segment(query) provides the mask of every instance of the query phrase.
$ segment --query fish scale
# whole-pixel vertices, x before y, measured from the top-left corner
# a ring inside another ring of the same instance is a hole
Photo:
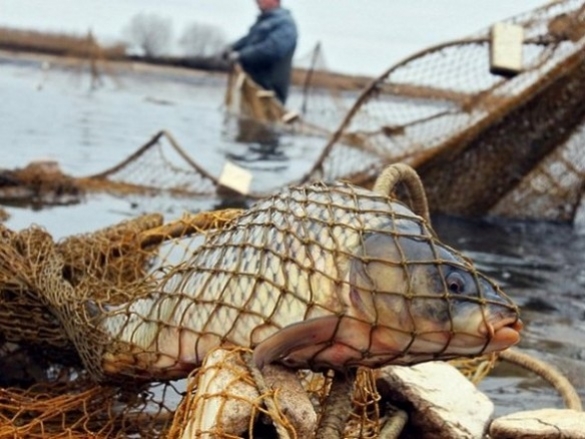
[[[203,243],[188,260],[183,261],[150,297],[136,300],[105,315],[100,325],[113,339],[132,346],[132,352],[151,353],[151,363],[140,367],[162,370],[200,364],[204,355],[211,349],[220,344],[254,347],[281,330],[302,322],[317,321],[321,318],[362,315],[367,303],[351,296],[354,286],[350,279],[351,266],[358,260],[367,263],[369,256],[364,242],[368,236],[386,237],[392,245],[400,236],[411,236],[421,240],[421,245],[432,246],[433,235],[425,222],[403,205],[378,194],[346,184],[326,185],[317,183],[309,186],[287,189],[274,196],[259,202],[224,228],[208,235]],[[399,250],[394,260],[387,263],[394,269],[404,269],[408,263]],[[364,345],[371,335],[365,334],[357,347],[351,349],[365,351],[361,355],[367,356],[371,341]],[[404,294],[400,285],[389,282],[385,294]],[[376,326],[381,318],[376,310],[375,316],[361,319],[371,327]],[[382,292],[371,291],[374,300],[379,302]]]

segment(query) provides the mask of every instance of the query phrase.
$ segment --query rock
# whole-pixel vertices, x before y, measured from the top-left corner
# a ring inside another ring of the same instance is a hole
[[[282,366],[269,364],[263,368],[263,374],[266,385],[270,388],[276,391],[275,396],[276,405],[282,414],[296,431],[296,437],[301,438],[307,438],[311,436],[315,430],[317,422],[317,415],[306,391],[304,390],[296,372]]]
[[[542,409],[538,410],[518,412],[498,418],[492,422],[489,430],[490,438],[496,439],[585,439],[585,413],[567,409]]]
[[[194,438],[207,439],[230,436],[240,436],[248,430],[253,413],[258,413],[257,406],[260,395],[241,356],[241,350],[216,349],[207,355],[197,376],[198,383],[196,392],[188,422],[183,431],[182,439],[189,439]]]
[[[493,403],[455,368],[447,363],[439,362],[431,362],[410,367],[396,366],[385,367],[379,371],[377,382],[378,389],[383,398],[405,409],[409,414],[409,429],[414,431],[414,437],[428,439],[451,438],[482,438],[494,411]]]
[[[197,376],[197,389],[192,399],[186,417],[187,421],[180,439],[210,439],[218,437],[240,437],[247,433],[253,417],[261,412],[260,408],[273,400],[278,412],[277,419],[271,420],[275,423],[279,422],[296,431],[296,437],[301,438],[311,437],[317,422],[317,416],[308,396],[295,372],[278,365],[268,365],[263,368],[263,378],[266,388],[263,393],[258,390],[251,373],[242,357],[243,349],[216,349],[207,355]],[[267,409],[268,414],[274,413]]]

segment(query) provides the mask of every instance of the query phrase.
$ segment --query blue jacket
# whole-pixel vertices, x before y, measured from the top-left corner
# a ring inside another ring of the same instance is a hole
[[[244,69],[252,78],[256,82],[265,89],[273,90],[281,102],[285,102],[288,92],[292,67],[292,59],[296,46],[298,36],[296,25],[289,11],[283,8],[277,8],[260,14],[250,29],[247,35],[232,44],[231,48],[239,53],[239,61]]]

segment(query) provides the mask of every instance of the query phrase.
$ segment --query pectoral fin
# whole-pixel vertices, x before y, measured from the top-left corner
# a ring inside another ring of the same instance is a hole
[[[323,346],[333,342],[339,329],[342,318],[337,316],[327,316],[300,322],[287,326],[260,343],[254,350],[253,359],[258,368],[262,369],[264,365],[283,359],[293,354],[306,348]]]

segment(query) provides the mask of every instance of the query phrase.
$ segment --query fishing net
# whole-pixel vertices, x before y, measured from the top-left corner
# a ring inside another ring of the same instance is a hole
[[[427,222],[424,201],[406,184],[418,215],[386,193],[397,185],[383,180],[376,193],[345,184],[330,185],[316,184],[286,189],[245,211],[228,210],[190,215],[166,224],[158,213],[144,216],[89,234],[73,236],[56,243],[46,231],[34,226],[17,233],[3,227],[0,236],[0,363],[3,369],[0,397],[0,436],[35,437],[209,437],[231,437],[245,435],[275,437],[276,432],[312,428],[332,404],[327,396],[337,375],[326,370],[413,362],[481,354],[492,349],[488,338],[460,351],[457,347],[474,332],[465,322],[485,324],[496,314],[509,316],[510,324],[516,320],[516,307],[464,257],[440,243]],[[349,394],[353,394],[345,426],[346,437],[376,437],[387,412],[376,389],[374,369],[358,368]],[[248,413],[241,424],[221,420],[235,402],[236,409]],[[378,331],[394,335],[395,345],[381,347]],[[461,279],[464,275],[471,294],[453,290]],[[392,310],[402,309],[403,324],[391,316]],[[309,334],[318,337],[309,344],[296,344]],[[285,392],[298,398],[292,406]],[[298,406],[307,410],[294,418]],[[223,354],[213,349],[221,344],[225,349]],[[433,334],[447,334],[436,341]]]
[[[524,34],[522,45],[523,66],[519,73],[512,77],[490,73],[490,28],[467,38],[438,45],[414,55],[384,72],[361,94],[313,168],[305,177],[305,181],[320,177],[328,179],[345,178],[357,184],[369,185],[386,163],[403,161],[415,166],[427,188],[430,210],[461,215],[496,214],[511,217],[571,221],[582,197],[585,173],[582,127],[585,108],[582,99],[584,79],[585,10],[582,1],[559,1],[504,21],[521,27]]]
[[[301,116],[303,121],[315,127],[321,127],[325,129],[327,134],[331,135],[333,130],[338,127],[362,89],[371,81],[371,77],[350,76],[337,73],[330,69],[327,62],[324,48],[321,43],[317,43],[313,50],[306,54],[296,57],[294,61],[293,83],[300,84],[297,93],[292,93],[287,102],[287,107],[296,110]]]
[[[80,184],[88,191],[106,191],[119,195],[144,194],[158,194],[163,193],[174,196],[181,197],[196,195],[204,195],[208,196],[214,194],[219,183],[217,179],[196,163],[192,159],[178,143],[171,134],[165,131],[160,131],[130,156],[113,167],[94,175],[81,180]]]
[[[369,82],[370,78],[338,74],[330,70],[327,64],[321,43],[317,43],[311,51],[295,58],[291,79],[294,90],[287,99],[286,108],[276,99],[274,93],[264,89],[254,82],[237,64],[230,68],[224,103],[227,113],[244,119],[249,118],[261,123],[270,124],[278,124],[297,133],[319,135],[329,137],[342,120],[360,91]]]
[[[4,170],[0,172],[0,197],[3,203],[10,204],[29,204],[33,206],[41,205],[68,204],[79,202],[83,194],[83,190],[75,178],[62,173],[57,162],[51,161],[36,161],[29,164],[22,169]]]
[[[89,434],[104,438],[137,434],[141,437],[163,437],[184,389],[175,383],[148,383],[140,380],[110,384],[100,379],[102,372],[101,364],[84,363],[83,358],[94,355],[89,349],[103,350],[104,341],[96,334],[92,334],[91,323],[87,317],[95,303],[121,304],[152,291],[153,286],[149,268],[159,256],[165,258],[165,252],[156,252],[164,241],[210,228],[217,228],[235,213],[227,210],[219,214],[201,214],[165,224],[159,214],[146,215],[94,233],[70,237],[56,244],[42,228],[34,227],[15,233],[6,228],[1,228],[0,265],[0,328],[2,379],[0,401],[0,437],[85,437]],[[88,337],[89,345],[81,340],[84,336]]]
[[[228,117],[227,122],[235,120],[239,123],[238,132],[238,141],[262,142],[263,133],[279,131],[293,133],[298,136],[313,136],[321,138],[325,141],[332,133],[332,129],[339,121],[346,110],[342,107],[335,107],[332,103],[339,102],[336,91],[339,86],[351,87],[350,83],[337,84],[334,78],[327,81],[323,80],[323,72],[311,69],[296,71],[295,75],[303,84],[301,93],[293,94],[288,101],[286,109],[276,97],[275,93],[264,89],[257,84],[243,71],[239,65],[234,65],[229,72],[225,98],[225,107]],[[320,54],[320,45],[314,51]],[[331,79],[331,74],[325,73]],[[305,79],[299,78],[304,74]]]

